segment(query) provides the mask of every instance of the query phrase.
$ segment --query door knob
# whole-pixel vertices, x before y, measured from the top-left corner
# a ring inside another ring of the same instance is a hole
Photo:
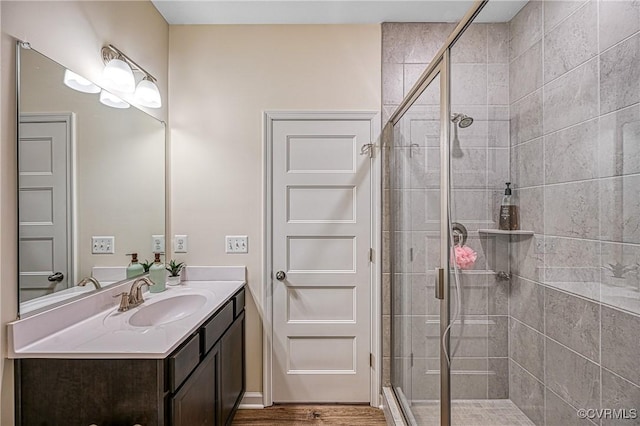
[[[280,281],[283,281],[286,277],[286,273],[283,271],[277,271],[275,275],[276,279]]]
[[[49,282],[61,282],[64,278],[64,277],[63,273],[59,272],[55,272],[54,274],[48,276],[48,278],[47,278]]]

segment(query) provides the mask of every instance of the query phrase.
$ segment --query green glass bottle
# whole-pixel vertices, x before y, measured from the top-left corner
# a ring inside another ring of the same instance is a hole
[[[164,291],[166,288],[166,280],[167,282],[166,271],[164,264],[160,261],[160,253],[155,253],[155,257],[154,262],[151,266],[149,270],[149,279],[155,284],[149,287],[149,291],[152,293],[158,293]]]
[[[144,273],[144,269],[142,265],[138,262],[137,253],[131,253],[129,254],[132,258],[129,265],[126,269],[126,278],[133,278],[141,275]]]

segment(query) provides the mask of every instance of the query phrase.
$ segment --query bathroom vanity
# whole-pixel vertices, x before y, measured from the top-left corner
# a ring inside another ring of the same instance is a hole
[[[36,321],[51,323],[54,313],[44,313],[41,319],[31,317],[9,324],[10,356],[16,359],[16,424],[25,426],[50,424],[111,426],[116,425],[166,426],[229,425],[245,391],[245,292],[244,279],[231,281],[188,280],[159,294],[144,293],[144,304],[125,312],[118,312],[115,295],[128,290],[130,282],[99,294],[110,292],[109,307],[72,325],[64,327],[52,333],[40,330]],[[66,305],[58,315],[61,323],[68,322],[70,313],[87,309],[86,304],[97,306],[104,302],[89,299],[72,302],[85,304],[74,309]],[[186,276],[196,277],[201,271],[191,267]]]

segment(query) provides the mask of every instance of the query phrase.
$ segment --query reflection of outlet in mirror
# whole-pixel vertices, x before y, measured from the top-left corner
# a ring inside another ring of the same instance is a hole
[[[92,236],[92,254],[115,254],[115,236]]]
[[[177,253],[187,253],[188,249],[188,239],[187,235],[175,235],[174,240],[174,252]]]
[[[152,235],[152,253],[164,253],[165,251],[165,240],[164,235]]]
[[[225,236],[225,253],[248,253],[248,236]]]

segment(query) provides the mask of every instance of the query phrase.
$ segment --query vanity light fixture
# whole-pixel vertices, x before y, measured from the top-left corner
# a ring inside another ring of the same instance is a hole
[[[66,68],[64,75],[64,84],[69,87],[75,90],[85,93],[99,93],[101,89],[90,81],[79,75],[67,69]]]
[[[162,104],[160,93],[154,77],[125,54],[113,45],[110,44],[103,47],[101,51],[105,67],[103,74],[103,85],[109,90],[122,93],[134,93],[134,99],[139,105],[150,108],[160,108]],[[134,72],[138,72],[144,75],[136,87]]]
[[[129,108],[131,105],[117,96],[103,89],[100,93],[100,102],[105,105],[110,107],[124,109]]]

